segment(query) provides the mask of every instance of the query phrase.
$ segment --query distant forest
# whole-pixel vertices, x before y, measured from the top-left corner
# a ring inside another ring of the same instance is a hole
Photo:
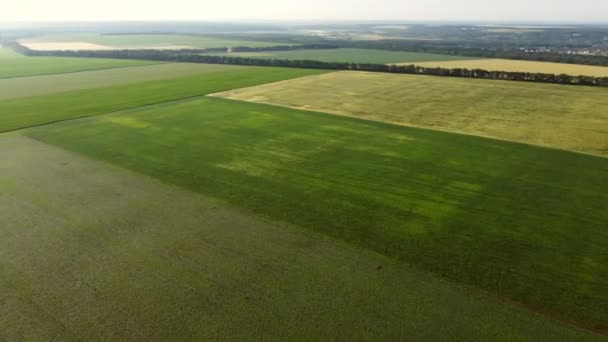
[[[569,47],[576,48],[581,48],[571,43],[565,45],[559,45],[555,42],[551,43],[552,52],[544,50],[535,45],[520,45],[495,41],[476,41],[418,40],[392,39],[388,38],[376,40],[326,40],[313,37],[306,37],[294,35],[261,34],[245,35],[216,35],[212,35],[219,38],[259,41],[258,40],[285,44],[326,45],[341,48],[375,49],[380,50],[429,53],[472,57],[495,58],[575,64],[601,66],[608,66],[608,56],[573,54],[564,53]]]
[[[576,64],[602,66],[608,66],[608,56],[599,56],[537,51],[531,52],[526,52],[526,49],[515,49],[472,47],[464,47],[457,43],[449,43],[417,42],[398,40],[379,40],[375,41],[346,41],[335,44],[341,47],[376,49],[387,50],[431,53],[455,55],[474,57],[497,58],[519,60],[537,61]]]

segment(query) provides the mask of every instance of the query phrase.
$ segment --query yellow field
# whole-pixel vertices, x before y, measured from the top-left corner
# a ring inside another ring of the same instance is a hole
[[[437,61],[416,63],[416,65],[427,67],[458,68],[476,69],[477,68],[492,71],[529,72],[557,74],[580,75],[602,77],[608,77],[608,67],[558,63],[514,60],[500,59],[480,59],[478,60]],[[412,63],[399,63],[405,65]]]
[[[361,72],[343,71],[231,91],[214,95],[239,100],[266,103],[392,123],[450,131],[608,156],[608,89],[518,82]]]

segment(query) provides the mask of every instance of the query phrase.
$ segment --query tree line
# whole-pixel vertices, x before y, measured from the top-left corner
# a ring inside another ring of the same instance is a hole
[[[559,63],[604,66],[608,66],[608,56],[585,55],[556,52],[546,52],[540,51],[526,52],[535,49],[475,46],[464,46],[459,42],[416,42],[400,40],[379,40],[375,41],[342,41],[333,43],[341,47],[413,52],[430,53],[472,57],[495,58]]]
[[[425,67],[413,65],[394,65],[359,63],[325,62],[310,60],[295,60],[254,58],[220,55],[208,55],[193,53],[188,50],[113,50],[91,51],[45,51],[31,50],[16,42],[7,45],[17,51],[28,56],[50,56],[127,59],[219,64],[228,64],[252,66],[263,66],[334,70],[347,70],[404,74],[427,75],[435,76],[469,78],[549,83],[569,85],[599,86],[608,87],[608,77],[577,76],[562,74],[558,75],[554,74],[521,72],[491,71],[480,69]]]
[[[589,46],[586,44],[574,44],[570,42],[559,41],[554,37],[550,40],[540,44],[554,50],[550,52],[541,50],[537,47],[540,43],[532,44],[524,41],[519,43],[514,42],[494,41],[457,40],[453,41],[443,40],[418,41],[399,39],[363,40],[349,40],[341,39],[329,41],[316,37],[269,34],[225,35],[216,34],[217,38],[272,42],[281,43],[313,45],[325,45],[337,48],[350,48],[371,49],[395,51],[428,53],[486,58],[494,58],[575,64],[602,66],[608,66],[608,56],[572,54],[563,53],[569,49],[578,49]]]

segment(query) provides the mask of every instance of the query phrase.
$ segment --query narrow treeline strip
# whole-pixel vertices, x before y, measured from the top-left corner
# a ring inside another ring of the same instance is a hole
[[[367,41],[336,41],[332,43],[344,48],[377,49],[381,50],[429,53],[476,57],[534,61],[601,66],[608,66],[608,56],[570,54],[559,52],[539,51],[535,48],[522,49],[514,46],[505,46],[496,48],[495,45],[489,48],[486,44],[476,43],[480,46],[462,46],[463,42],[451,42],[443,41],[437,42],[411,41],[384,39],[385,40]]]
[[[608,87],[608,77],[578,76],[563,74],[532,73],[526,72],[491,71],[480,69],[425,67],[410,65],[392,65],[334,62],[325,62],[310,60],[291,60],[220,56],[209,56],[193,53],[189,50],[174,51],[168,50],[115,50],[93,51],[42,51],[32,50],[17,43],[13,43],[9,46],[17,51],[29,56],[51,56],[131,59],[163,61],[238,65],[255,66],[265,66],[316,69],[339,70],[346,70],[408,74],[469,78],[520,81],[558,84]]]

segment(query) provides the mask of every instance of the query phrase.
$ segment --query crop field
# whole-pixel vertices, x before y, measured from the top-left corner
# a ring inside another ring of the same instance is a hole
[[[599,155],[608,156],[608,94],[605,89],[502,81],[354,72],[344,71],[245,89],[240,89],[216,95],[233,99],[265,103],[324,112],[392,123],[465,133]]]
[[[63,58],[26,58],[0,48],[0,341],[10,340],[358,340],[557,341],[605,341],[608,334],[608,209],[608,99],[605,89],[529,83],[309,69]],[[364,63],[474,63],[457,57],[369,50],[339,49],[289,51],[238,55]],[[230,42],[210,37],[156,35],[110,36],[78,34],[40,37],[33,42],[100,44],[115,47],[213,46]],[[85,63],[109,63],[102,70],[86,69]]]
[[[603,303],[608,299],[608,258],[605,247],[608,242],[606,231],[608,194],[608,159],[484,138],[386,124],[267,105],[204,97],[45,126],[26,132],[30,137],[130,169],[217,199],[269,219],[302,227],[363,247],[449,279],[480,288],[521,303],[534,310],[599,330],[608,328],[608,317]]]
[[[241,57],[282,59],[301,60],[313,60],[325,62],[342,62],[359,63],[390,64],[401,63],[410,64],[416,62],[445,61],[456,61],[474,59],[469,57],[410,52],[399,52],[380,50],[342,48],[340,49],[321,49],[301,50],[285,51],[263,52],[237,53],[207,54],[205,55],[241,56]]]
[[[89,43],[107,47],[124,49],[159,48],[181,47],[186,48],[215,48],[244,46],[249,47],[259,47],[285,45],[280,43],[255,41],[232,40],[200,35],[108,35],[91,34],[76,34],[72,35],[52,35],[36,37],[23,40],[26,45],[28,42],[35,43],[55,42],[74,43]]]
[[[0,79],[14,77],[40,75],[75,72],[79,71],[103,69],[126,67],[139,65],[158,64],[158,62],[127,60],[103,59],[81,58],[47,57],[25,57],[6,48],[0,48]]]
[[[230,65],[183,63],[164,63],[160,64],[78,72],[72,73],[0,79],[0,101],[16,98],[36,96],[82,89],[87,89],[144,82],[149,81],[173,79],[224,71],[242,69],[242,67]]]
[[[0,159],[7,162],[0,167],[0,317],[0,339],[49,340],[168,340],[300,339],[304,336],[315,336],[321,339],[441,340],[446,335],[458,340],[514,341],[519,340],[602,341],[600,337],[567,327],[523,309],[504,305],[496,298],[484,292],[452,283],[374,253],[358,249],[295,227],[265,219],[217,200],[164,184],[152,178],[80,156],[19,135],[0,136]]]
[[[68,92],[0,101],[0,132],[4,132],[27,127],[86,116],[103,114],[123,109],[143,106],[155,103],[164,102],[226,90],[257,85],[270,82],[274,82],[295,77],[319,74],[325,71],[298,69],[272,68],[236,68],[232,71],[229,66],[227,71],[203,74],[196,76],[154,81],[125,85],[72,91]]]
[[[579,75],[602,77],[608,77],[608,67],[547,62],[525,61],[498,59],[479,59],[475,60],[441,61],[435,61],[416,63],[416,65],[428,67],[456,68],[479,69],[483,69],[493,71],[504,71],[523,72],[538,73]]]

